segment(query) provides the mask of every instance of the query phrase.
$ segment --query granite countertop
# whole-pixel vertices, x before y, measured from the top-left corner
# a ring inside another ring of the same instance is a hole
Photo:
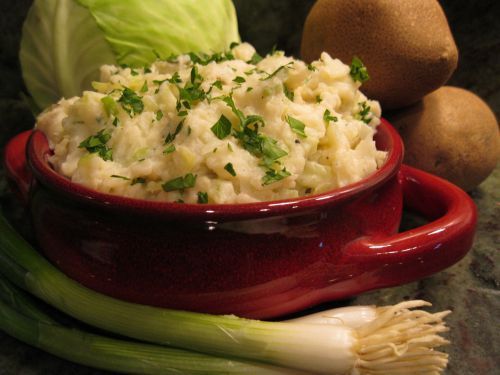
[[[470,194],[477,206],[479,215],[477,231],[473,247],[466,257],[450,268],[420,281],[397,287],[367,293],[355,298],[321,306],[316,309],[358,304],[392,304],[409,299],[425,299],[433,304],[431,311],[452,310],[452,314],[446,319],[451,331],[447,335],[452,344],[444,349],[450,354],[450,363],[445,375],[487,375],[497,373],[500,366],[500,338],[498,334],[500,323],[500,230],[500,166],[493,174]],[[441,2],[450,22],[460,53],[459,67],[451,80],[451,84],[472,90],[480,96],[492,107],[498,118],[500,114],[500,27],[496,15],[500,14],[500,2],[489,0],[474,2],[463,0],[442,0]],[[32,126],[33,119],[26,106],[18,97],[22,86],[17,55],[21,23],[32,0],[20,0],[4,4],[3,14],[0,18],[0,70],[0,127],[0,152],[7,140],[15,134]],[[297,55],[302,22],[314,0],[252,1],[234,0],[238,12],[247,16],[239,20],[242,37],[256,45],[260,52],[266,52],[275,43],[287,52]],[[19,342],[0,331],[0,375],[78,374],[85,375],[107,373],[68,362]],[[3,174],[0,169],[0,202],[4,208],[14,209],[12,194],[8,192]],[[405,213],[401,227],[405,229],[421,224],[422,220],[409,213]],[[18,225],[23,223],[21,211],[19,218]]]

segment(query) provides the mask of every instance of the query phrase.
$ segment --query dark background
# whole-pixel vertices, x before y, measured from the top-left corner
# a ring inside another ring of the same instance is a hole
[[[452,308],[454,312],[448,321],[451,327],[450,337],[453,343],[448,350],[451,356],[450,366],[445,374],[462,375],[494,375],[500,367],[500,341],[498,334],[500,307],[499,289],[500,285],[499,248],[499,201],[498,184],[500,175],[498,167],[492,176],[471,193],[479,209],[479,224],[475,244],[468,256],[457,265],[432,277],[403,286],[366,294],[345,303],[360,304],[380,304],[393,303],[410,298],[423,298],[432,302],[437,310]],[[484,99],[492,108],[498,119],[500,112],[500,0],[441,0],[459,50],[459,65],[448,84],[469,89]],[[0,152],[8,139],[21,131],[33,127],[34,120],[29,110],[20,98],[24,89],[18,59],[18,51],[22,24],[31,0],[0,0]],[[237,9],[242,40],[254,44],[261,54],[268,52],[274,45],[292,55],[298,56],[303,22],[314,0],[233,0]],[[66,362],[24,345],[0,332],[0,375],[25,374],[101,374],[101,372]],[[0,167],[0,199],[4,204],[11,199]],[[407,217],[406,222],[412,221]]]

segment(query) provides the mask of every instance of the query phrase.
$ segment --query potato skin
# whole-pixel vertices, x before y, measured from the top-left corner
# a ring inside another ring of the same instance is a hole
[[[363,86],[363,92],[369,97],[380,101],[383,109],[393,109],[407,106],[419,100],[425,95],[445,84],[457,66],[458,52],[445,15],[437,0],[404,1],[398,0],[318,0],[311,10],[305,22],[301,47],[301,55],[304,60],[309,61],[319,58],[321,52],[325,51],[349,64],[354,56],[359,56],[367,67],[371,78]]]
[[[422,101],[411,107],[399,111],[388,116],[393,125],[397,128],[403,139],[405,146],[404,162],[418,168],[445,178],[465,190],[470,191],[488,177],[496,166],[500,153],[500,139],[498,123],[494,114],[485,102],[471,92],[457,87],[445,86],[424,97]]]

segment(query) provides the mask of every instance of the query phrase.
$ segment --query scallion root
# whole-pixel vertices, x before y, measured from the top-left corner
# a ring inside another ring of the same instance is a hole
[[[439,374],[446,368],[448,360],[448,354],[433,350],[437,347],[450,343],[438,334],[448,331],[443,320],[451,311],[445,311],[433,314],[420,310],[410,310],[418,307],[427,306],[431,304],[420,300],[401,302],[395,306],[377,308],[378,317],[374,320],[357,329],[358,341],[355,349],[359,357],[354,367],[359,375],[388,375],[421,374],[431,375]]]

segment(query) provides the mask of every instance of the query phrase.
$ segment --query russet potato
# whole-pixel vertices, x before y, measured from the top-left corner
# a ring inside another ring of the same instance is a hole
[[[393,109],[410,105],[445,84],[457,66],[458,52],[445,15],[437,0],[421,0],[417,1],[401,0],[318,0],[311,10],[305,22],[301,46],[301,55],[304,60],[309,61],[319,58],[321,52],[324,51],[348,64],[357,55],[367,66],[371,79],[362,86],[363,92],[369,97],[380,101],[383,109]]]
[[[500,153],[500,137],[497,119],[487,104],[472,92],[456,87],[445,86],[424,97],[422,101],[415,105],[401,110],[387,117],[399,131],[405,144],[405,153],[404,162],[410,165],[440,176],[454,183],[467,191],[481,183],[492,171],[496,166]]]

